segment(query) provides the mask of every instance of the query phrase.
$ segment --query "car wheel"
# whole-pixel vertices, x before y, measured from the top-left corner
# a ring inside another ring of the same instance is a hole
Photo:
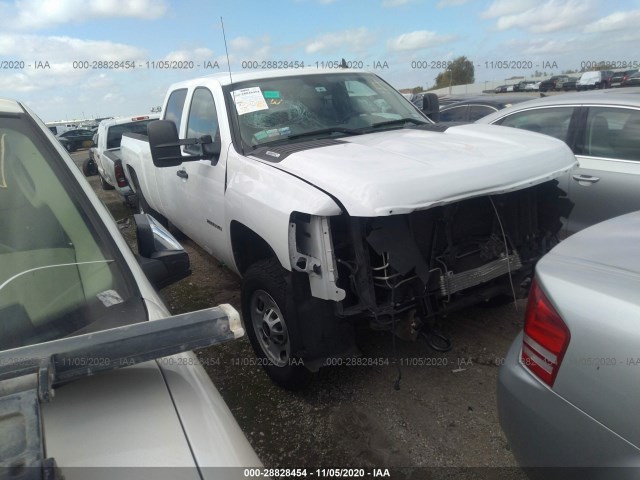
[[[95,163],[92,159],[88,158],[83,162],[83,164],[82,168],[83,174],[87,177],[94,176],[98,174],[97,167]]]
[[[248,268],[243,276],[241,292],[242,313],[244,325],[253,348],[263,367],[274,382],[286,388],[298,388],[304,385],[310,377],[310,372],[302,365],[302,361],[295,356],[300,347],[296,330],[294,307],[290,273],[284,269],[275,257],[257,262]]]
[[[116,187],[114,187],[107,182],[106,181],[101,174],[100,176],[99,174],[99,178],[101,186],[103,190],[112,190]]]
[[[74,151],[73,146],[70,142],[68,142],[64,144],[66,150],[70,153],[72,153]]]

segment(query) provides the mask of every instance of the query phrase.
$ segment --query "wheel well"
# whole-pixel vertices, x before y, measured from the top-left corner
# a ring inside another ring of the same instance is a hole
[[[131,178],[131,184],[130,186],[135,193],[137,193],[139,189],[139,186],[137,176],[134,169],[129,165],[127,165],[127,169]]]
[[[246,226],[236,221],[231,221],[230,230],[232,249],[236,266],[241,275],[253,264],[260,260],[271,258],[277,258],[276,254],[266,241],[262,237]]]

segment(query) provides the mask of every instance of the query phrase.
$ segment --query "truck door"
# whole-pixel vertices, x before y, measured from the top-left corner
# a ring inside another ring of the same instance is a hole
[[[175,183],[172,189],[177,193],[173,207],[174,214],[170,217],[173,223],[209,253],[221,260],[228,261],[223,254],[228,251],[227,241],[228,237],[227,227],[225,223],[224,194],[225,188],[226,149],[223,148],[220,156],[211,160],[205,160],[186,162],[177,168],[171,181]],[[180,138],[198,138],[204,135],[210,135],[215,143],[221,144],[218,110],[213,96],[209,88],[199,87],[194,90],[189,103],[186,124],[181,127],[184,133]],[[200,145],[183,146],[183,155],[197,155],[203,153]]]

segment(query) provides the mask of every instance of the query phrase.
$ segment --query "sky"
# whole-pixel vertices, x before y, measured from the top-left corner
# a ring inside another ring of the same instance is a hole
[[[640,0],[232,0],[57,0],[0,0],[0,96],[22,100],[45,121],[143,114],[162,104],[167,88],[175,82],[214,73],[271,67],[288,62],[292,69],[303,64],[307,68],[330,66],[344,58],[350,66],[372,70],[397,88],[431,87],[448,62],[463,55],[474,63],[476,83],[490,85],[509,83],[511,76],[532,77],[536,71],[554,75],[567,70],[579,70],[598,62],[615,62],[615,67],[640,66]],[[222,26],[223,22],[229,63],[226,53]]]

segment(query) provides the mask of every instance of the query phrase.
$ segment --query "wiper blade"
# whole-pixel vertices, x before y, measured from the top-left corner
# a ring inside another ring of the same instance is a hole
[[[391,120],[374,124],[369,127],[371,129],[382,127],[398,125],[403,125],[407,123],[412,123],[416,125],[421,125],[428,124],[428,122],[419,120],[412,118],[406,117],[408,118],[403,118]]]
[[[341,133],[349,135],[359,135],[363,133],[361,130],[352,129],[341,127],[331,127],[323,129],[317,130],[291,135],[267,142],[264,142],[253,146],[253,150],[263,147],[281,144],[290,140],[294,140],[322,135],[337,133]]]
[[[329,127],[329,128],[307,132],[302,133],[288,136],[287,139],[295,139],[313,136],[317,135],[321,135],[335,133],[341,133],[353,135],[358,135],[362,134],[362,131],[348,128],[340,127]]]

